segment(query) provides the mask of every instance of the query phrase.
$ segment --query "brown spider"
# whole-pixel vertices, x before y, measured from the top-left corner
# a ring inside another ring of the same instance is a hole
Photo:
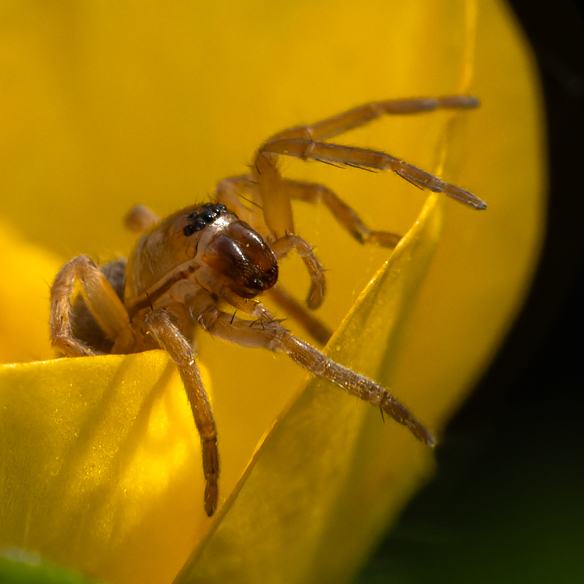
[[[327,143],[327,139],[386,114],[420,112],[440,108],[476,108],[478,100],[465,95],[440,98],[418,98],[368,104],[310,126],[289,129],[273,136],[257,152],[251,174],[222,180],[216,188],[216,202],[190,206],[161,221],[153,212],[142,206],[135,207],[127,218],[127,226],[142,234],[128,262],[123,258],[98,267],[88,256],[80,255],[66,263],[56,277],[51,290],[51,343],[61,353],[68,357],[133,353],[162,347],[179,367],[202,445],[203,466],[206,483],[204,507],[209,516],[214,513],[218,498],[219,458],[216,427],[190,342],[198,326],[219,338],[239,345],[281,351],[310,372],[327,379],[343,389],[382,409],[430,447],[436,443],[434,437],[408,410],[379,384],[335,362],[285,329],[255,297],[270,289],[275,301],[297,318],[317,340],[326,341],[330,333],[298,303],[274,286],[278,278],[278,260],[294,248],[305,263],[312,281],[306,305],[313,310],[322,302],[325,286],[323,270],[310,245],[294,233],[290,199],[325,203],[343,226],[359,241],[393,248],[401,238],[396,234],[368,229],[353,211],[330,190],[321,185],[284,179],[278,171],[277,158],[282,155],[368,169],[390,169],[417,186],[448,195],[477,209],[486,209],[485,203],[468,192],[385,153]],[[245,320],[221,309],[227,305],[251,317]],[[71,305],[76,279],[81,283],[81,297]]]

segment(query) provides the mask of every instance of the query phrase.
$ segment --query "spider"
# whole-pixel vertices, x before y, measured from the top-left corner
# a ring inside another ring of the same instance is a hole
[[[312,125],[292,128],[274,135],[259,148],[249,175],[227,178],[217,185],[214,202],[189,206],[162,220],[145,206],[135,206],[126,219],[127,226],[141,235],[129,260],[119,259],[99,267],[84,254],[69,260],[58,273],[51,289],[50,337],[53,347],[66,357],[133,353],[162,347],[178,366],[201,442],[205,482],[204,509],[210,517],[217,507],[220,468],[216,426],[191,345],[196,330],[200,328],[219,338],[243,346],[282,352],[308,371],[377,406],[431,447],[436,443],[432,434],[388,391],[370,379],[330,359],[324,353],[289,332],[257,298],[260,294],[270,291],[274,300],[297,319],[317,341],[325,342],[330,334],[305,308],[277,286],[279,260],[294,249],[303,260],[311,279],[306,305],[312,310],[321,304],[325,290],[324,272],[310,245],[295,233],[290,201],[294,199],[325,204],[344,227],[361,243],[371,243],[392,248],[399,242],[399,235],[367,228],[352,209],[326,186],[282,178],[276,163],[280,155],[372,170],[389,169],[417,186],[444,194],[479,210],[487,205],[469,192],[382,152],[328,143],[328,139],[386,114],[416,113],[441,108],[474,108],[479,100],[468,95],[437,98],[416,98],[367,104]],[[80,296],[72,303],[76,280],[80,283]],[[237,311],[248,317],[239,319]]]

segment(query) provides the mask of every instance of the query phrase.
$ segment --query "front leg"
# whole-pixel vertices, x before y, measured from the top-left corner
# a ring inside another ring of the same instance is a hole
[[[134,339],[127,311],[102,271],[88,256],[80,255],[67,262],[57,275],[51,289],[50,337],[52,345],[61,353],[69,357],[87,356],[99,354],[73,335],[71,295],[73,295],[76,281],[81,282],[81,293],[88,307],[98,324],[105,334],[114,344],[113,353],[129,352],[134,344]]]
[[[167,311],[163,309],[159,309],[145,316],[144,322],[148,330],[177,365],[188,397],[194,419],[201,441],[204,476],[206,480],[205,499],[205,511],[209,517],[214,513],[218,498],[219,458],[217,442],[217,431],[211,408],[201,377],[199,370],[195,362],[194,353],[190,344],[179,329],[172,321]]]
[[[418,421],[406,407],[381,386],[370,379],[344,366],[337,363],[315,348],[295,337],[277,322],[264,322],[255,326],[250,326],[250,322],[221,311],[214,306],[210,306],[198,316],[198,321],[203,328],[218,338],[243,346],[255,348],[263,347],[269,350],[283,352],[298,364],[313,374],[324,378],[363,400],[379,407],[399,423],[407,426],[418,439],[432,448],[435,444],[435,439],[429,430]]]
[[[324,271],[320,263],[309,244],[299,236],[291,234],[285,235],[269,245],[279,261],[293,249],[296,249],[297,253],[303,261],[309,273],[311,280],[311,285],[306,302],[307,306],[311,309],[317,309],[322,303],[325,291],[325,282]]]

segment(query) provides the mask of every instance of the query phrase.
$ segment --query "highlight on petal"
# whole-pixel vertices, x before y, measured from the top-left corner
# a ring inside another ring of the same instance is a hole
[[[139,581],[163,582],[172,580],[208,523],[202,505],[204,488],[199,443],[184,390],[173,363],[160,350],[135,355],[66,359],[0,367],[0,489],[3,494],[0,500],[0,546],[14,546],[31,550],[99,579],[112,582]],[[207,390],[212,389],[205,374]]]

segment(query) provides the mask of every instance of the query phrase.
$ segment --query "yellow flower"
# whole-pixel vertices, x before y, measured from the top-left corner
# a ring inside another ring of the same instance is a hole
[[[3,64],[1,182],[2,194],[0,360],[6,364],[0,372],[0,545],[24,547],[111,583],[169,583],[184,566],[179,582],[340,581],[350,577],[370,545],[433,469],[432,454],[401,427],[380,419],[378,411],[315,379],[300,391],[305,373],[284,357],[228,346],[202,335],[198,339],[200,362],[209,370],[223,462],[220,511],[210,520],[203,513],[199,444],[180,380],[163,352],[49,361],[47,287],[62,262],[81,252],[103,261],[131,249],[132,238],[123,232],[120,219],[132,204],[142,201],[161,215],[206,197],[219,179],[243,172],[256,147],[271,134],[292,125],[312,122],[370,100],[467,92],[481,97],[481,109],[387,119],[342,137],[347,143],[383,149],[475,192],[490,204],[481,214],[442,197],[430,197],[396,177],[284,160],[285,174],[327,184],[354,207],[371,227],[404,233],[414,226],[396,253],[357,245],[322,208],[297,206],[297,231],[313,244],[328,272],[329,294],[319,315],[335,329],[351,309],[328,349],[332,357],[381,381],[438,433],[488,363],[527,290],[542,239],[545,176],[537,85],[524,41],[502,3],[455,0],[419,3],[330,1],[285,3],[99,2],[87,0],[73,5],[49,4],[25,10],[21,4],[2,5],[0,15],[5,31],[0,43]],[[299,261],[283,262],[282,280],[301,297],[307,284]]]

